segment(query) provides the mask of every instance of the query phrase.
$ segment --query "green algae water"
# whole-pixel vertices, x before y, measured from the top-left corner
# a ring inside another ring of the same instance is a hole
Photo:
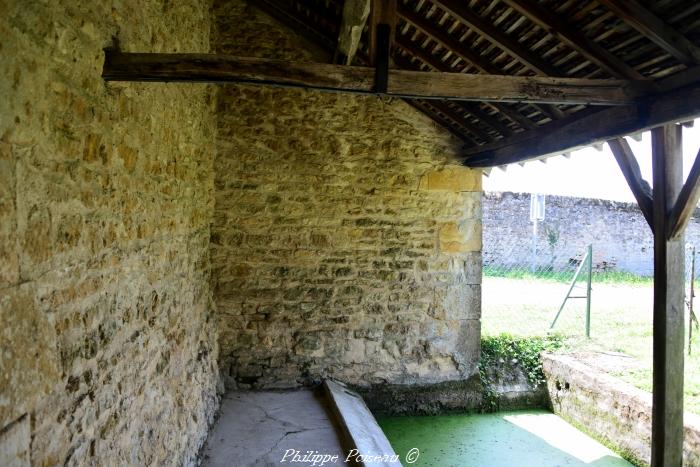
[[[432,416],[407,416],[379,418],[378,422],[405,466],[510,467],[586,466],[605,467],[631,466],[631,464],[612,451],[552,413],[542,410],[528,410],[482,414],[456,414]],[[405,461],[407,453],[414,448],[419,449],[420,454],[416,463],[410,464]]]

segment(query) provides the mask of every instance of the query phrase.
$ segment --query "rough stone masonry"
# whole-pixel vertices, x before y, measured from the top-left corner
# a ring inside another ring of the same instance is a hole
[[[204,85],[105,83],[100,77],[104,55],[102,51],[116,35],[125,51],[209,51],[210,7],[205,1],[46,2],[0,1],[0,252],[0,465],[173,465],[194,463],[217,407],[217,342],[210,288],[209,241],[213,202],[213,141],[216,124],[212,110],[212,89]]]
[[[220,328],[220,366],[228,388],[289,387],[333,377],[357,386],[427,384],[476,378],[480,330],[481,234],[480,174],[450,162],[460,143],[403,101],[301,90],[289,90],[231,85],[222,87],[217,106],[218,129],[215,168],[215,214],[211,241],[214,285]],[[328,62],[331,57],[243,1],[221,1],[215,10],[217,24],[216,51],[237,55]]]
[[[480,175],[452,161],[460,143],[403,101],[303,91],[199,84],[105,83],[100,77],[105,48],[116,35],[123,50],[134,52],[227,52],[243,55],[329,61],[329,57],[242,0],[218,3],[213,15],[209,1],[22,2],[0,1],[0,222],[0,465],[193,465],[218,407],[217,388],[286,387],[313,383],[327,375],[363,387],[450,384],[478,379],[481,255]],[[210,29],[217,31],[210,48]]]

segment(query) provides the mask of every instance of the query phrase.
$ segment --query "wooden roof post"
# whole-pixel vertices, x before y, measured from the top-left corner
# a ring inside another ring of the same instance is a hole
[[[671,124],[652,129],[653,188],[654,274],[653,344],[652,458],[651,466],[682,466],[683,436],[684,305],[684,237],[682,233],[669,240],[667,238],[669,216],[683,185],[682,162],[682,134],[680,125]]]
[[[369,27],[369,60],[371,65],[375,67],[375,79],[374,92],[381,94],[386,94],[388,87],[389,64],[396,23],[396,0],[372,0]]]

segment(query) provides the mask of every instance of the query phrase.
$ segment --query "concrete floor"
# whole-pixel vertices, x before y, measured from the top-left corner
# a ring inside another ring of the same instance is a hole
[[[552,413],[542,410],[530,410],[485,414],[425,416],[419,417],[392,417],[379,419],[379,423],[402,461],[411,450],[417,450],[418,455],[414,466],[503,467],[579,466],[614,467],[631,467],[632,465],[601,444]]]
[[[310,389],[287,391],[239,392],[227,393],[223,398],[219,420],[211,432],[204,450],[202,465],[207,467],[224,466],[263,466],[280,464],[286,454],[285,464],[292,464],[292,451],[298,451],[300,457],[312,451],[331,456],[338,455],[340,460],[344,459],[343,452],[323,399]],[[312,465],[297,461],[296,465]],[[344,465],[341,461],[330,465]]]

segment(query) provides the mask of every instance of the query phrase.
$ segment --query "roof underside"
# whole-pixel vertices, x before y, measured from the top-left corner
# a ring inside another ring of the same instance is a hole
[[[412,70],[528,76],[543,76],[581,78],[621,78],[631,80],[661,80],[696,67],[700,59],[695,46],[700,43],[700,3],[696,0],[639,0],[635,3],[689,42],[691,51],[683,55],[652,32],[644,31],[644,22],[634,20],[634,13],[614,11],[619,1],[599,0],[398,0],[396,33],[392,46],[392,67]],[[493,150],[523,139],[528,134],[537,135],[606,108],[600,106],[428,100],[410,99],[410,103],[464,141],[466,165],[491,166],[515,161],[502,159]],[[343,0],[260,0],[255,3],[268,13],[331,51],[335,50],[342,18]],[[368,55],[368,29],[366,25],[354,64],[364,64]]]

